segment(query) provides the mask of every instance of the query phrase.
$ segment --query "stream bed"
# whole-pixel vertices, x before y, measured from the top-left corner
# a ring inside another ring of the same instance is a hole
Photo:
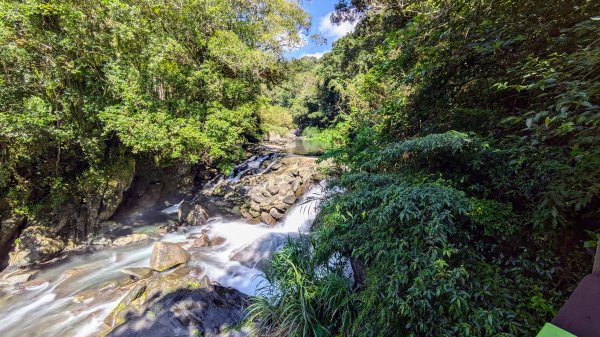
[[[40,337],[45,336],[78,337],[95,336],[103,327],[104,321],[130,289],[132,280],[120,269],[134,267],[148,267],[154,241],[179,243],[183,248],[190,248],[195,234],[206,233],[210,236],[225,238],[224,244],[191,251],[190,267],[199,267],[210,280],[227,287],[232,287],[247,295],[254,295],[261,281],[259,269],[250,268],[230,259],[233,252],[252,243],[270,233],[289,235],[308,232],[315,217],[324,188],[321,183],[313,185],[288,211],[283,219],[276,225],[252,224],[241,218],[212,218],[203,226],[182,227],[177,232],[159,235],[157,230],[159,226],[177,219],[178,204],[161,211],[163,219],[138,222],[132,229],[134,233],[146,233],[154,240],[125,248],[109,248],[73,256],[59,262],[39,268],[32,282],[28,282],[26,287],[17,288],[0,296],[0,337]],[[162,219],[150,215],[147,219]]]

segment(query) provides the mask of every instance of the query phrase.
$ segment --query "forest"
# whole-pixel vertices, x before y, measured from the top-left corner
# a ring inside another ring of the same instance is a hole
[[[284,58],[285,51],[300,45],[311,24],[301,0],[81,0],[77,1],[5,0],[0,1],[0,216],[5,245],[11,245],[26,226],[47,226],[55,235],[76,241],[98,229],[96,223],[83,231],[56,221],[66,204],[83,203],[94,193],[105,193],[125,173],[144,164],[159,169],[185,163],[228,175],[247,155],[248,147],[274,135],[283,136],[294,133],[329,144],[320,159],[329,189],[310,233],[290,241],[265,265],[263,285],[251,300],[245,320],[256,336],[290,337],[305,336],[533,336],[555,315],[584,276],[590,272],[600,235],[600,2],[588,0],[541,1],[493,0],[338,0],[331,18],[334,24],[356,23],[354,31],[333,43],[333,49],[322,57]],[[17,217],[20,226],[8,235],[6,220]],[[351,264],[353,278],[347,278],[347,264]]]

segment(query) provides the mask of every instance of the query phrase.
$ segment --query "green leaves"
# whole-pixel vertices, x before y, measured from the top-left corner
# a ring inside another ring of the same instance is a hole
[[[302,237],[298,239],[289,239],[288,244],[274,255],[272,260],[266,267],[263,286],[259,291],[260,296],[254,298],[253,303],[248,310],[248,322],[252,322],[254,327],[253,335],[257,336],[298,337],[332,337],[337,335],[336,327],[350,327],[354,320],[353,303],[349,280],[342,275],[342,266],[335,263],[335,258],[323,266],[315,258],[312,252],[315,248],[313,241],[310,237]]]
[[[305,105],[296,116],[300,126],[315,126],[322,129],[345,123],[342,144],[325,156],[335,164],[330,182],[337,192],[326,203],[317,225],[315,253],[321,266],[338,253],[364,264],[362,281],[350,296],[356,319],[350,326],[335,325],[332,330],[343,336],[511,336],[534,335],[563,302],[576,281],[590,270],[583,246],[584,228],[597,226],[599,219],[600,182],[600,108],[598,25],[599,4],[582,0],[552,2],[536,1],[406,1],[340,1],[334,20],[339,21],[362,15],[354,33],[335,42],[332,52],[323,56],[311,72],[294,83],[311,83],[319,92],[303,91]],[[295,95],[293,81],[287,91],[276,96],[288,104]],[[313,314],[329,324],[327,308]],[[314,135],[316,129],[308,127],[305,135]]]
[[[288,0],[212,1],[189,0],[174,2],[159,0],[137,1],[106,0],[100,1],[32,1],[0,1],[0,179],[0,201],[13,189],[18,203],[35,204],[47,194],[62,194],[64,189],[54,188],[51,182],[61,180],[72,185],[86,170],[110,165],[114,153],[139,159],[152,159],[159,165],[170,165],[177,162],[198,163],[227,170],[243,153],[242,145],[258,139],[258,106],[263,103],[263,87],[277,79],[281,73],[280,59],[283,49],[276,37],[286,35],[293,41],[299,39],[299,32],[308,26],[308,15],[297,2]],[[78,188],[71,188],[67,194],[76,197]]]

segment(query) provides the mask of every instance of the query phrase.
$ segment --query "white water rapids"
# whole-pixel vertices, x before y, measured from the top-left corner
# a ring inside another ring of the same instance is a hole
[[[127,287],[115,287],[115,283],[121,284],[127,281],[128,276],[119,271],[123,267],[148,267],[153,243],[149,243],[121,249],[107,249],[72,257],[66,261],[39,269],[34,279],[39,281],[36,285],[13,294],[6,294],[0,298],[0,337],[46,337],[50,336],[71,337],[82,337],[93,336],[102,328],[104,319],[112,311],[127,292]],[[297,204],[291,208],[281,223],[274,227],[249,224],[241,219],[232,221],[217,218],[200,227],[185,227],[180,231],[159,237],[155,231],[159,223],[148,223],[143,226],[135,227],[134,232],[144,232],[161,241],[172,242],[187,242],[184,248],[188,247],[193,241],[185,238],[206,228],[210,237],[220,236],[227,240],[223,245],[191,252],[191,259],[187,266],[199,266],[210,279],[223,285],[235,288],[249,295],[255,294],[260,278],[255,277],[261,273],[259,270],[245,267],[234,261],[230,261],[229,256],[235,250],[255,241],[262,236],[269,233],[295,233],[308,231],[314,219],[323,190],[322,186],[318,185],[309,190]],[[177,212],[177,206],[162,210],[166,213]],[[65,278],[65,273],[73,276]]]

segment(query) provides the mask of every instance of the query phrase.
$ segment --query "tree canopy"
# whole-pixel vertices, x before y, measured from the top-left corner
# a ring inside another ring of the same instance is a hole
[[[33,212],[31,205],[45,198],[62,198],[66,190],[77,194],[77,178],[89,171],[96,171],[117,162],[121,156],[151,157],[160,165],[181,162],[217,165],[225,171],[243,155],[242,145],[260,136],[258,112],[266,104],[261,86],[278,80],[282,75],[282,52],[300,41],[300,33],[310,25],[309,17],[298,2],[285,0],[191,0],[15,1],[0,1],[0,143],[0,197],[6,196],[25,212]]]

